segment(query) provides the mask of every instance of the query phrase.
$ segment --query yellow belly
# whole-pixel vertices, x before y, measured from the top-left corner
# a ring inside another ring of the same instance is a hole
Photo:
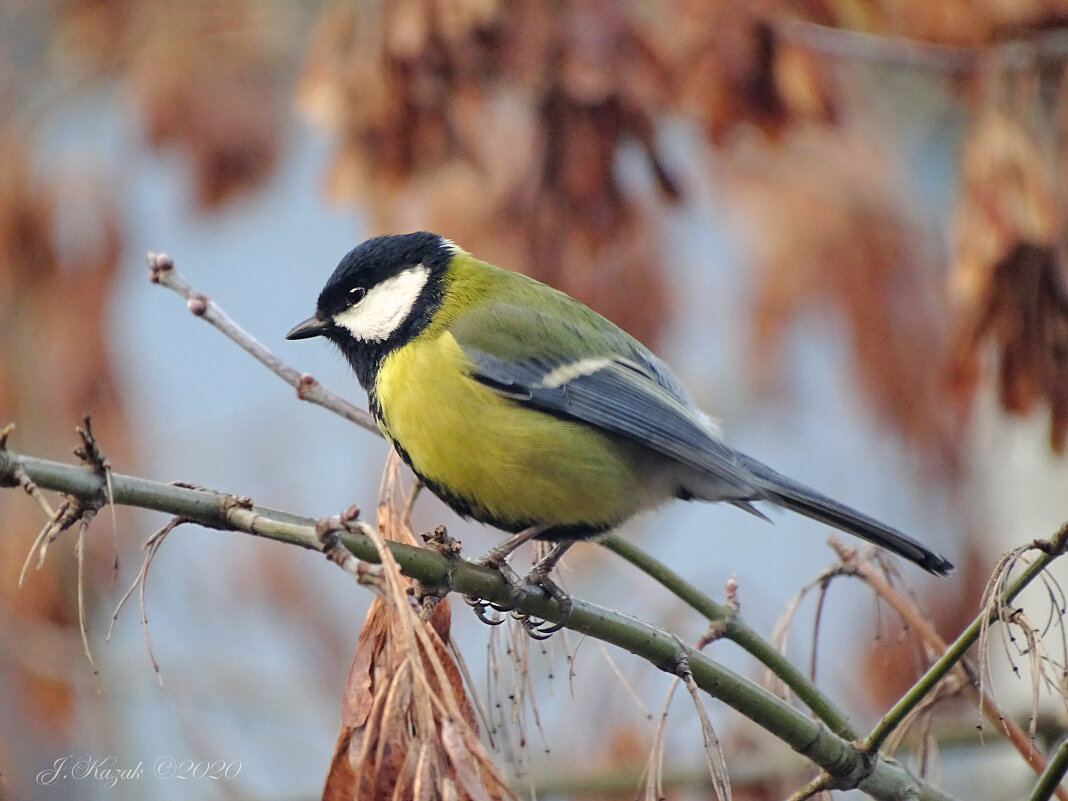
[[[585,425],[533,410],[506,399],[463,374],[468,361],[451,335],[445,333],[423,338],[418,347],[405,346],[387,356],[378,374],[377,389],[384,433],[398,446],[415,472],[459,512],[510,531],[533,525],[572,529],[579,535],[614,527],[646,505],[651,491],[644,467],[651,456],[647,450],[631,442]]]

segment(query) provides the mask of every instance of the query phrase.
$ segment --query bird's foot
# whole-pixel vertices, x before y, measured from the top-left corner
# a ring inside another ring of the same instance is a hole
[[[491,617],[487,614],[487,609],[492,608],[496,611],[496,606],[481,599],[473,596],[465,595],[464,600],[473,610],[477,618],[487,625],[496,626],[505,622],[505,618],[499,616]]]
[[[552,565],[544,565],[540,562],[535,565],[525,578],[521,578],[499,555],[492,551],[478,563],[497,571],[511,588],[509,600],[505,602],[490,602],[466,595],[465,599],[480,620],[490,625],[498,625],[504,621],[503,617],[490,617],[487,613],[488,608],[500,613],[510,613],[520,623],[531,638],[539,640],[546,639],[565,625],[574,606],[569,595],[547,576]],[[517,605],[531,586],[541,588],[560,608],[562,617],[558,623],[551,623],[516,609]]]
[[[550,599],[554,601],[559,608],[561,617],[556,623],[527,616],[521,621],[529,636],[537,640],[543,640],[560,630],[567,624],[573,609],[573,602],[570,596],[548,576],[548,568],[537,562],[525,578],[526,584],[536,586],[542,589]]]
[[[506,554],[501,554],[492,549],[484,558],[478,559],[476,563],[493,570],[500,574],[510,588],[510,598],[505,602],[487,601],[481,598],[470,596],[464,596],[466,601],[472,608],[478,618],[486,624],[496,626],[504,622],[505,618],[498,616],[490,617],[487,613],[488,608],[498,613],[506,613],[513,612],[525,593],[525,583],[505,561]]]

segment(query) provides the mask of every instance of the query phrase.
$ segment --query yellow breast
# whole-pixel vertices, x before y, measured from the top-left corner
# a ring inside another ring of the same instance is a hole
[[[404,453],[412,468],[455,509],[476,519],[511,531],[531,525],[604,529],[614,526],[648,503],[649,488],[644,467],[650,454],[642,447],[587,425],[519,406],[469,377],[470,363],[450,333],[424,334],[385,357],[376,384],[384,432]]]

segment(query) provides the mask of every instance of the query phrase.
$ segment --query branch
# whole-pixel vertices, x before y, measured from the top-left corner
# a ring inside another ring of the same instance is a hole
[[[860,735],[852,729],[843,713],[776,649],[748,626],[737,612],[716,603],[663,564],[641,550],[612,534],[600,540],[604,545],[652,577],[711,622],[724,624],[723,636],[746,650],[789,687],[833,732],[847,740],[856,740]],[[326,389],[309,375],[300,373],[283,362],[237,324],[214,302],[194,289],[175,268],[173,261],[167,255],[148,253],[148,261],[151,281],[174,291],[186,299],[189,311],[210,323],[280,377],[296,388],[300,399],[318,403],[381,436],[372,416]]]
[[[772,22],[775,32],[781,39],[808,49],[837,56],[961,74],[975,73],[997,56],[998,63],[1021,70],[1035,69],[1048,63],[1062,61],[1068,54],[1068,30],[1060,28],[1028,32],[1021,36],[974,46],[960,46],[890,34],[877,34],[834,27],[796,18],[781,18]]]
[[[1048,801],[1060,786],[1061,780],[1068,771],[1068,739],[1064,739],[1060,744],[1038,781],[1028,801]]]
[[[673,676],[679,664],[688,663],[697,686],[747,717],[834,776],[833,786],[843,789],[859,788],[878,799],[916,798],[920,801],[951,801],[949,796],[911,775],[900,762],[864,752],[750,681],[721,666],[696,649],[684,645],[677,637],[636,619],[576,598],[566,627],[630,651]],[[194,489],[111,473],[111,497],[114,503],[165,512],[216,530],[240,531],[324,553],[324,540],[316,532],[315,520],[251,504],[249,499],[203,489]],[[431,550],[389,541],[388,546],[404,574],[428,586],[503,603],[511,599],[513,590],[497,572],[467,561],[448,558]],[[41,488],[62,492],[87,503],[104,503],[108,497],[107,479],[91,469],[30,457],[0,448],[0,487],[20,487],[20,476],[26,476]],[[560,609],[537,587],[526,590],[516,609],[558,623]],[[374,563],[380,561],[374,544],[366,534],[342,530],[338,534],[343,545],[357,557]]]
[[[845,548],[833,540],[832,545],[839,553],[848,572],[859,577],[893,608],[906,624],[919,634],[929,649],[936,654],[941,655],[947,653],[947,645],[928,620],[918,613],[917,608],[900,595],[871,563],[857,558],[855,549]],[[1045,757],[1019,725],[1000,710],[990,695],[979,691],[977,673],[963,656],[953,668],[959,671],[964,689],[976,699],[984,716],[1002,733],[1024,758],[1025,762],[1039,775],[1047,768]],[[899,702],[899,707],[910,703],[909,712],[918,707],[927,696],[926,692],[920,692],[918,683]],[[1060,801],[1068,801],[1068,790],[1058,789],[1057,794]],[[1006,598],[1002,605],[1007,604],[1010,598]]]
[[[714,634],[732,640],[768,667],[831,729],[829,733],[774,696],[716,665],[665,632],[578,600],[567,627],[628,649],[670,673],[681,663],[692,664],[696,685],[734,707],[824,768],[828,775],[821,787],[862,788],[878,797],[900,793],[902,775],[919,798],[944,797],[906,774],[896,762],[879,757],[871,736],[861,752],[848,743],[857,737],[843,714],[806,677],[744,623],[736,609],[718,604],[657,561],[617,538],[609,536],[604,544],[650,575],[713,622]],[[302,375],[282,362],[236,324],[207,297],[195,291],[176,271],[168,257],[149,253],[150,279],[184,296],[191,312],[206,319],[296,389],[299,398],[315,402],[374,432],[380,433],[371,416],[321,387],[310,375]],[[490,601],[506,601],[511,593],[499,575],[466,562],[450,561],[442,556],[395,543],[390,546],[404,573],[428,586],[457,591]],[[216,496],[230,499],[223,503],[225,526],[217,519],[205,525],[246,531],[324,551],[323,540],[310,529],[313,521],[286,516],[300,534],[272,529],[263,522],[283,513],[257,509],[230,496]],[[560,612],[538,591],[527,591],[517,610],[557,623]],[[342,542],[355,556],[378,562],[373,544],[358,535],[342,534]],[[244,525],[242,511],[260,523],[260,529]],[[831,768],[821,760],[836,752]]]
[[[946,650],[913,687],[883,718],[862,744],[862,748],[870,752],[876,751],[904,719],[915,705],[916,699],[930,692],[963,658],[966,652],[977,642],[984,627],[997,620],[1002,607],[1011,603],[1027,585],[1044,571],[1054,560],[1068,551],[1068,523],[1046,541],[1036,540],[1032,546],[1041,553],[999,596],[996,603],[990,604]]]
[[[243,329],[207,296],[197,292],[176,270],[172,260],[164,254],[149,253],[147,257],[151,281],[174,291],[186,299],[189,310],[195,315],[210,323],[295,389],[299,399],[317,404],[335,412],[346,419],[374,433],[381,435],[373,416],[322,386],[310,374],[302,374],[282,361],[257,340]]]
[[[723,639],[730,640],[753,656],[777,677],[824,723],[839,736],[852,741],[859,737],[844,714],[797,668],[774,647],[754,631],[743,619],[737,609],[718,603],[699,590],[677,573],[645,552],[614,534],[610,534],[599,539],[601,544],[647,574],[712,623],[721,627],[718,632]]]

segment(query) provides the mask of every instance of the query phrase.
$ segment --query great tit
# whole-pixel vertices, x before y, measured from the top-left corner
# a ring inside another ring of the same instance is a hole
[[[500,568],[517,545],[534,538],[561,543],[537,567],[534,579],[553,594],[547,571],[571,542],[609,531],[637,513],[672,499],[724,501],[763,517],[752,503],[766,500],[884,547],[935,574],[948,574],[953,564],[910,537],[801,484],[726,445],[715,422],[699,410],[668,367],[641,343],[577,300],[528,277],[481,261],[441,235],[422,232],[371,238],[343,257],[320,293],[315,314],[287,333],[290,340],[324,336],[341,350],[367,392],[370,408],[385,436],[425,485],[459,514],[515,534],[484,561]]]

